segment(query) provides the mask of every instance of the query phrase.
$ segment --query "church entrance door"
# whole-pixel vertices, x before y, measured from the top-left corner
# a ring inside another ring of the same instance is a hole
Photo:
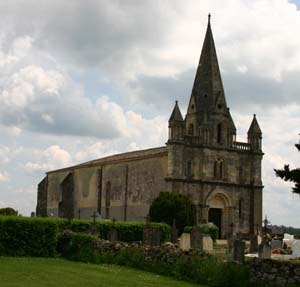
[[[220,208],[210,208],[209,211],[208,221],[211,223],[215,224],[218,228],[218,238],[221,238],[222,234],[222,209]]]

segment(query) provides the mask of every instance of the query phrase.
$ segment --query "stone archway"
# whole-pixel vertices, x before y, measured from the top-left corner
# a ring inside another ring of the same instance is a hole
[[[231,227],[232,219],[232,211],[230,199],[228,197],[223,191],[215,191],[208,195],[208,196],[206,200],[208,222],[209,222],[213,223],[219,227],[219,238],[227,238],[228,234],[233,232]]]

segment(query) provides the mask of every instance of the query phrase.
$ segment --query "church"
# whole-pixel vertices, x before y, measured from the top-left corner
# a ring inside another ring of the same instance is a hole
[[[45,177],[38,185],[37,205],[36,212],[38,216],[50,216],[70,218],[90,218],[95,211],[104,219],[113,219],[127,221],[144,221],[152,201],[158,196],[161,191],[165,191],[184,194],[190,198],[196,207],[197,223],[214,222],[219,228],[220,238],[227,238],[232,234],[240,233],[247,237],[260,230],[262,219],[262,193],[263,187],[261,178],[262,146],[262,133],[255,115],[248,130],[248,142],[236,142],[236,128],[227,105],[209,17],[207,29],[186,115],[183,119],[177,100],[169,120],[169,135],[165,146],[113,155],[57,170],[47,172]]]

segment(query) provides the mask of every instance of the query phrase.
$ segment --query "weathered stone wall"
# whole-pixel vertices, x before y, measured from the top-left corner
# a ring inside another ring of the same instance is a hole
[[[222,209],[222,237],[226,237],[233,233],[240,233],[247,234],[255,232],[260,228],[262,220],[262,197],[261,174],[261,153],[254,153],[249,150],[240,150],[232,148],[213,146],[209,147],[196,144],[187,144],[188,138],[181,142],[168,141],[169,158],[168,165],[168,178],[172,192],[179,192],[183,193],[192,199],[197,208],[197,221],[200,223],[209,221],[208,215],[210,207]],[[220,200],[218,206],[212,206],[212,201]]]
[[[251,270],[251,283],[259,283],[263,282],[265,285],[263,286],[278,286],[282,287],[291,286],[300,286],[300,261],[281,261],[266,259],[257,259],[252,260],[250,264]]]
[[[80,166],[49,173],[47,185],[47,216],[65,216],[73,212],[73,217],[78,218],[91,218],[94,212],[100,211],[102,218],[115,218],[118,220],[144,220],[148,213],[151,202],[158,196],[159,192],[169,190],[165,177],[167,173],[167,154],[157,156],[136,158],[132,160],[117,162],[110,162],[103,164],[88,166]],[[65,181],[71,172],[72,174],[72,185],[69,178],[67,185]],[[42,196],[39,201],[42,202]]]
[[[37,204],[36,212],[37,216],[46,217],[47,215],[47,194],[48,180],[47,175],[38,185]]]
[[[148,213],[151,202],[158,196],[159,192],[168,190],[168,187],[165,178],[167,171],[167,156],[163,156],[157,157],[143,159],[121,163],[109,164],[102,167],[102,186],[102,214],[107,218],[115,218],[118,220],[145,220],[145,218]],[[107,186],[111,185],[110,198],[109,205],[106,196]],[[107,211],[110,215],[107,216]]]
[[[59,203],[61,200],[62,195],[61,194],[61,188],[60,186],[63,181],[69,173],[68,169],[63,171],[59,171],[54,173],[50,173],[47,175],[48,179],[47,196],[47,216],[53,216],[58,217],[59,215]]]

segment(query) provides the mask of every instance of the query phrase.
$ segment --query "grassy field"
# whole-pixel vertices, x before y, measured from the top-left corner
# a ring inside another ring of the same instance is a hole
[[[166,277],[157,275],[150,273],[124,267],[109,265],[100,265],[79,263],[57,259],[31,258],[22,258],[0,257],[0,286],[3,287],[38,287],[51,286],[55,287],[60,286],[66,287],[70,286],[105,287],[112,287],[116,286],[121,287],[131,286],[148,287],[172,286],[177,287],[190,287],[201,286],[180,281],[176,281]]]

